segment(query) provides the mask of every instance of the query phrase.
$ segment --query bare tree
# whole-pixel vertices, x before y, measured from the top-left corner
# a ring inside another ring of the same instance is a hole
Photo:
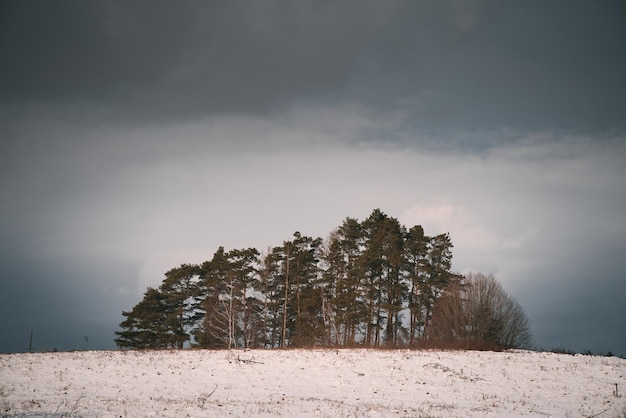
[[[530,348],[532,340],[528,318],[520,304],[506,292],[492,274],[475,273],[467,275],[461,282],[449,286],[434,307],[430,333],[432,339],[439,344],[456,347],[474,349],[489,349]]]

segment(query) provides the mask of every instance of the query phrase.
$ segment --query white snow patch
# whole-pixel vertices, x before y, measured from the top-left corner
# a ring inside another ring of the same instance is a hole
[[[626,411],[626,360],[618,358],[517,351],[500,352],[340,349],[278,350],[223,351],[201,350],[166,351],[105,351],[0,355],[0,416],[147,417],[200,417],[204,416],[265,417],[500,417],[508,416],[545,417],[622,417]]]

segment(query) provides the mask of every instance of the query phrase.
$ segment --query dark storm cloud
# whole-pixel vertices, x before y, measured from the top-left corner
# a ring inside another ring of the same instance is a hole
[[[454,0],[442,2],[209,2],[4,2],[0,48],[3,58],[0,89],[3,104],[90,104],[104,109],[103,114],[128,120],[199,117],[209,112],[257,112],[298,102],[353,101],[384,109],[400,108],[409,113],[414,124],[424,129],[516,127],[592,129],[625,126],[620,110],[626,106],[626,61],[622,48],[626,33],[623,2],[558,2],[553,4]]]
[[[376,23],[385,13],[384,7],[364,7],[357,11],[347,5],[317,5],[311,2],[292,3],[194,2],[171,3],[167,2],[65,2],[61,3],[14,3],[6,7],[7,24],[3,35],[2,51],[9,65],[4,67],[2,90],[5,102],[92,102],[123,106],[126,110],[179,116],[215,110],[237,111],[258,110],[270,104],[302,94],[337,88],[350,71],[354,56],[372,40],[385,22]]]
[[[84,102],[109,100],[125,95],[130,98],[137,91],[146,90],[168,74],[184,52],[180,45],[185,43],[193,24],[189,25],[185,23],[195,17],[188,7],[175,7],[165,10],[161,7],[153,7],[137,2],[125,3],[123,9],[120,2],[93,2],[71,1],[54,3],[53,2],[4,2],[3,10],[4,22],[2,34],[2,50],[9,64],[4,67],[2,89],[4,101],[9,103],[32,102]]]

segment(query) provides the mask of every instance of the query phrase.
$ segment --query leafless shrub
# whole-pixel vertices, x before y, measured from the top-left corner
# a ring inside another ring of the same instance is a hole
[[[530,348],[532,341],[528,319],[520,304],[506,292],[492,275],[478,273],[469,275],[459,282],[449,286],[433,308],[433,313],[430,332],[432,343],[439,348],[462,349],[497,350],[512,348]]]

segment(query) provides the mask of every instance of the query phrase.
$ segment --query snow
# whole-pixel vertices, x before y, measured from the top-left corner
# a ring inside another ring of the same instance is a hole
[[[205,416],[262,417],[519,417],[621,417],[626,415],[626,360],[615,357],[602,357],[523,351],[492,352],[343,349],[292,350],[238,350],[228,351],[196,350],[168,351],[96,351],[0,355],[0,415],[12,417],[68,416],[85,417],[201,417]]]

